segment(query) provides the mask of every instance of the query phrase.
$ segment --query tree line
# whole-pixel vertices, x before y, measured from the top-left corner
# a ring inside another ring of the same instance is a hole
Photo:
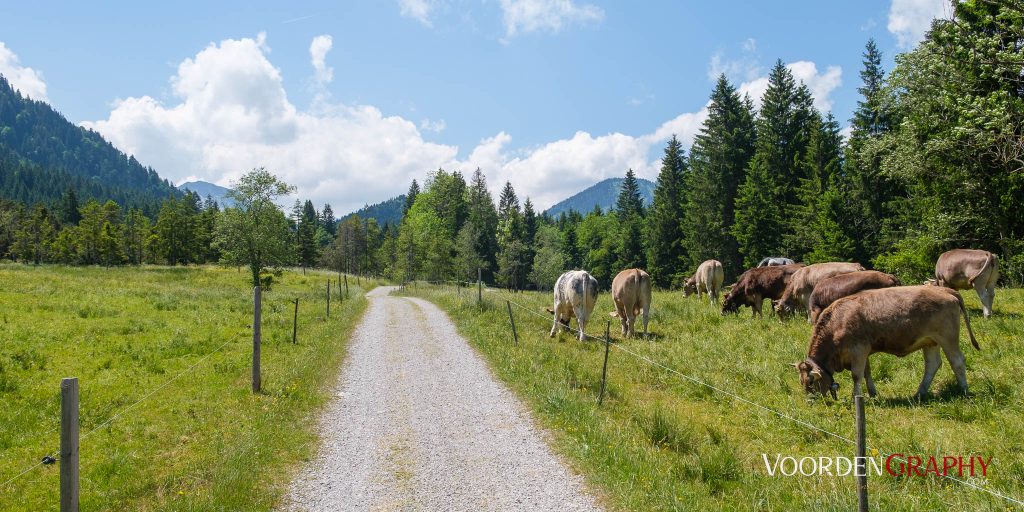
[[[549,287],[566,268],[585,268],[606,287],[619,269],[645,267],[660,287],[675,287],[705,259],[721,260],[730,280],[765,256],[786,256],[803,262],[854,261],[897,274],[908,283],[930,277],[938,254],[953,247],[984,248],[1000,256],[1004,282],[1024,283],[1024,75],[1024,12],[1012,6],[980,1],[957,2],[952,20],[936,20],[925,40],[911,52],[897,56],[895,69],[886,74],[876,43],[868,41],[864,50],[859,101],[845,138],[833,114],[816,110],[811,92],[779,61],[773,66],[759,107],[721,75],[709,96],[708,115],[688,152],[674,136],[664,149],[652,205],[644,207],[634,172],[627,169],[619,198],[611,211],[570,212],[554,218],[537,212],[529,197],[521,202],[510,182],[504,185],[495,203],[481,169],[468,176],[438,168],[421,185],[414,180],[405,196],[400,223],[383,223],[353,215],[338,223],[328,205],[318,212],[312,203],[297,201],[288,216],[272,200],[292,190],[265,171],[249,173],[249,190],[263,190],[259,206],[222,209],[191,194],[165,199],[155,217],[113,202],[76,204],[73,189],[55,204],[0,203],[0,255],[28,261],[98,264],[245,262],[266,243],[272,265],[315,266],[394,279],[475,280],[480,270],[485,281],[516,289]],[[256,209],[265,217],[262,226],[273,226],[262,239],[240,242],[240,228]]]

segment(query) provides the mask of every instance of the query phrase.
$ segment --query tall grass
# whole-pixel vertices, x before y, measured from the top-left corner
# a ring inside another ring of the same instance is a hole
[[[806,397],[791,363],[805,357],[811,329],[805,321],[751,320],[748,309],[738,316],[724,317],[706,302],[667,292],[654,293],[650,340],[619,338],[616,318],[612,325],[613,341],[604,406],[596,406],[604,348],[599,342],[578,342],[569,334],[549,339],[550,317],[534,315],[550,304],[550,293],[486,292],[484,305],[477,305],[475,294],[421,286],[413,292],[445,308],[461,331],[489,362],[495,374],[526,400],[541,423],[553,430],[555,446],[612,508],[626,510],[810,509],[849,510],[857,506],[853,477],[769,477],[761,454],[802,456],[854,456],[854,446],[793,420],[800,420],[849,439],[855,437],[849,372],[841,373],[839,401]],[[1020,375],[1024,367],[1024,290],[999,290],[996,317],[982,320],[976,295],[964,293],[982,349],[977,353],[964,341],[971,396],[961,397],[947,362],[932,385],[935,397],[921,404],[910,400],[923,374],[923,358],[916,353],[904,358],[881,354],[872,355],[872,367],[880,396],[867,402],[868,453],[947,454],[993,456],[988,478],[975,483],[1024,500],[1024,408]],[[1011,503],[947,479],[870,477],[870,502],[876,509],[914,509],[1005,510]],[[628,349],[703,382],[775,410],[778,414],[742,402],[616,349]],[[601,294],[588,333],[603,334],[607,313],[613,310],[609,294]],[[514,346],[504,301],[509,298],[526,308],[513,307],[521,343]]]
[[[262,394],[250,392],[252,290],[244,273],[218,268],[83,268],[1,265],[0,274],[0,483],[58,449],[60,378],[75,375],[80,380],[81,462],[81,504],[83,510],[269,510],[277,503],[297,465],[313,455],[316,443],[316,411],[327,399],[348,338],[366,304],[362,289],[350,280],[350,300],[332,300],[330,321],[325,319],[325,286],[330,274],[287,272],[263,297]],[[0,490],[0,510],[45,510],[57,508],[58,466],[40,466]],[[298,344],[291,344],[293,299],[300,298]],[[195,364],[193,368],[130,409],[133,404]]]

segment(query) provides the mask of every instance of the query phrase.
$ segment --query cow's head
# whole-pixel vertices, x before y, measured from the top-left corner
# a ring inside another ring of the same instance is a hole
[[[735,287],[723,300],[722,305],[722,314],[738,313],[740,308],[743,304],[742,295]]]
[[[697,292],[696,278],[692,277],[684,281],[683,286],[683,291],[684,297],[688,297]]]
[[[562,324],[568,327],[569,326],[570,318],[559,315],[557,321]],[[550,314],[554,315],[555,313],[552,309],[548,308],[545,308],[545,312],[546,311]]]
[[[801,383],[808,394],[816,393],[823,396],[827,393],[831,394],[833,399],[837,399],[837,392],[839,385],[835,383],[831,374],[823,369],[812,360],[808,359],[792,365],[799,371]]]
[[[781,299],[776,301],[772,301],[775,312],[780,319],[784,319],[789,317],[796,311],[796,305],[791,299]]]

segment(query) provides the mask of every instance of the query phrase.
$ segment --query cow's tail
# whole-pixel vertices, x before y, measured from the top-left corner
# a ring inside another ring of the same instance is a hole
[[[981,351],[980,347],[976,339],[970,324],[969,316],[962,297],[959,293],[954,291],[953,293],[957,300],[959,307],[964,319],[965,325],[969,335],[972,344],[975,349]]]
[[[995,255],[990,252],[983,266],[975,275],[969,278],[968,283],[973,287],[976,279],[985,273],[985,272],[990,266],[993,267],[998,264],[995,260]]]

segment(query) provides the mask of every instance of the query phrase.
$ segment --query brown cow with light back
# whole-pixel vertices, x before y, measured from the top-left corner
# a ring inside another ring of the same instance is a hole
[[[991,316],[996,284],[999,277],[998,260],[996,256],[988,251],[968,249],[955,249],[943,253],[938,259],[935,269],[935,280],[937,285],[952,288],[958,290],[975,289],[983,306],[983,313],[986,318]]]
[[[713,259],[702,262],[697,269],[694,275],[685,281],[683,288],[684,297],[688,297],[695,292],[699,299],[702,291],[708,294],[711,304],[717,304],[724,280],[724,269],[722,264],[718,261]]]
[[[901,286],[901,282],[894,275],[872,270],[843,274],[823,280],[816,285],[811,295],[809,303],[810,319],[812,324],[816,321],[821,312],[838,299],[866,290]]]
[[[642,314],[643,327],[645,337],[647,332],[652,291],[651,276],[642,269],[626,269],[617,274],[612,283],[612,297],[617,311],[609,313],[620,318],[623,336],[635,336],[634,326],[637,315]]]
[[[866,270],[858,263],[834,262],[812,264],[802,268],[793,274],[785,291],[775,306],[775,311],[781,317],[793,312],[800,308],[807,310],[810,297],[817,283],[825,279],[838,275]]]
[[[916,394],[919,399],[927,395],[935,374],[941,365],[940,350],[945,353],[963,392],[967,392],[965,357],[959,346],[959,321],[962,313],[972,345],[979,350],[962,298],[958,292],[949,288],[930,286],[908,286],[868,290],[838,300],[823,311],[814,326],[806,360],[793,364],[799,370],[801,383],[807,393],[831,393],[834,399],[838,388],[833,374],[849,369],[853,375],[853,396],[861,393],[861,381],[865,379],[870,396],[877,394],[871,374],[868,358],[872,353],[883,352],[902,357],[919,350],[923,351],[925,363],[924,375]]]

